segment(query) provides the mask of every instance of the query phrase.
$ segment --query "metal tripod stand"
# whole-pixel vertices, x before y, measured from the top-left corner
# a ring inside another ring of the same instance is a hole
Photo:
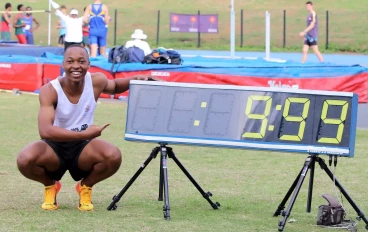
[[[170,209],[169,194],[168,181],[167,158],[172,158],[179,167],[196,188],[209,203],[213,209],[217,209],[221,206],[218,202],[214,203],[210,198],[213,194],[209,192],[206,193],[196,181],[185,168],[178,159],[175,155],[171,147],[167,147],[167,143],[159,143],[160,146],[154,148],[149,156],[143,164],[120,192],[119,194],[114,196],[112,201],[106,210],[116,210],[117,206],[116,204],[121,198],[124,194],[148,165],[152,159],[156,158],[159,151],[161,155],[160,169],[159,192],[158,201],[164,201],[163,211],[164,213],[164,217],[166,220],[170,220]]]
[[[278,230],[283,231],[288,217],[289,217],[294,204],[309,169],[311,170],[310,176],[310,180],[308,192],[307,212],[310,212],[311,206],[314,175],[315,162],[318,162],[321,167],[340,190],[343,195],[354,209],[358,215],[357,220],[363,220],[366,224],[366,228],[368,231],[368,220],[363,213],[359,208],[340,183],[334,176],[333,174],[327,166],[324,160],[315,154],[311,154],[305,161],[304,165],[302,169],[292,185],[288,191],[273,216],[278,216],[281,214],[283,218],[278,225],[279,226]],[[293,194],[290,201],[286,211],[284,210],[286,202],[287,202],[291,195]],[[333,159],[330,156],[330,166]],[[337,157],[335,157],[335,167],[337,162]]]

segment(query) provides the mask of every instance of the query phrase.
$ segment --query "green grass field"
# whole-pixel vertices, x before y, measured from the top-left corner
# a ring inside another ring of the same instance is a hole
[[[108,5],[113,21],[110,25],[108,41],[109,46],[113,46],[114,40],[114,10],[117,9],[117,44],[124,44],[130,37],[135,28],[142,28],[148,34],[148,40],[152,47],[156,46],[157,11],[161,10],[160,41],[158,46],[171,47],[178,49],[196,49],[197,43],[197,33],[169,33],[169,13],[196,13],[200,10],[202,14],[219,13],[219,34],[201,34],[202,44],[201,49],[222,50],[229,50],[230,44],[230,17],[229,0],[176,0],[158,0],[154,1],[144,0],[137,1],[133,0],[118,1],[114,0],[103,1]],[[302,41],[298,35],[300,31],[304,30],[307,13],[305,6],[305,1],[285,0],[253,0],[239,1],[235,0],[236,14],[236,40],[237,50],[250,51],[263,51],[265,42],[265,10],[269,11],[271,15],[271,37],[272,51],[300,51]],[[325,0],[315,2],[315,9],[319,17],[320,31],[319,42],[322,52],[338,52],[342,51],[368,53],[368,41],[367,37],[368,31],[368,0]],[[41,44],[47,44],[48,18],[47,13],[38,13],[34,15],[41,21],[42,25],[35,35],[35,42]],[[14,9],[20,3],[31,6],[35,9],[47,9],[48,1],[27,0],[22,2],[13,0]],[[65,5],[69,8],[75,8],[82,12],[84,7],[91,1],[79,1],[66,0],[57,2]],[[244,9],[244,46],[240,48],[240,9]],[[57,45],[58,32],[56,28],[57,17],[52,14],[52,44]],[[324,51],[326,38],[326,10],[330,11],[329,20],[329,51]],[[283,10],[286,10],[286,48],[282,48],[283,44]]]
[[[74,189],[75,183],[67,173],[62,180],[63,186],[58,198],[60,209],[53,212],[47,212],[40,209],[43,198],[43,185],[26,179],[18,171],[16,165],[16,157],[19,150],[32,141],[39,139],[37,128],[38,97],[30,95],[15,96],[9,93],[0,93],[0,123],[1,127],[0,144],[0,231],[166,231],[261,231],[277,231],[278,218],[271,217],[304,163],[305,155],[239,150],[218,149],[184,146],[173,146],[177,156],[205,190],[214,193],[212,199],[221,203],[221,210],[214,211],[171,159],[168,163],[171,212],[171,221],[164,221],[162,209],[163,202],[157,202],[158,192],[159,160],[154,159],[120,201],[116,211],[107,211],[106,207],[110,204],[112,196],[118,193],[147,157],[156,144],[136,143],[124,141],[124,132],[126,108],[126,102],[113,103],[104,101],[98,105],[95,120],[96,125],[112,123],[103,133],[102,138],[117,145],[123,151],[123,162],[119,171],[112,177],[96,185],[93,192],[94,212],[79,212],[77,208],[78,197]],[[366,181],[368,174],[366,166],[368,159],[367,131],[358,129],[355,158],[340,158],[336,173],[338,178],[362,210],[368,213],[368,203]],[[333,184],[320,169],[316,168],[314,195],[311,214],[305,213],[308,177],[294,206],[291,217],[297,222],[287,224],[284,231],[327,231],[316,226],[317,206],[326,203],[321,194],[326,193],[335,194]],[[344,198],[345,206],[350,216],[355,218],[355,212]],[[358,226],[359,230],[363,230],[365,224],[361,221]]]

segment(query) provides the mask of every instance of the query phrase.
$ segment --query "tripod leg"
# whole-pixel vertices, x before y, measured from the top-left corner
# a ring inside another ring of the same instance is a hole
[[[313,191],[314,176],[315,166],[316,156],[312,155],[311,158],[310,168],[310,172],[309,187],[308,192],[307,207],[306,212],[310,213],[311,211],[311,207]]]
[[[152,159],[156,157],[159,151],[159,147],[155,147],[157,148],[154,148],[149,156],[146,160],[141,166],[130,180],[120,192],[119,194],[114,196],[112,200],[113,200],[107,208],[107,210],[116,210],[117,206],[116,204],[121,198],[124,194],[134,182],[150,162]]]
[[[273,216],[275,217],[280,215],[283,210],[284,210],[286,202],[287,202],[294,190],[297,185],[299,178],[301,175],[304,169],[304,167],[303,167],[294,181],[292,185],[289,189],[282,201],[275,212]]]
[[[164,217],[166,220],[170,220],[170,207],[169,198],[168,181],[167,162],[167,147],[163,147],[165,146],[161,147],[161,154],[162,160],[161,158],[162,163],[164,188],[164,204],[163,209],[164,213]]]
[[[162,164],[163,165],[162,157],[161,155],[160,162],[160,174],[159,179],[160,177],[159,182],[159,194],[158,201],[163,201],[163,183],[164,179],[163,172],[163,168]]]
[[[214,203],[210,198],[212,195],[212,193],[208,192],[206,193],[191,175],[185,168],[177,158],[174,153],[172,149],[173,148],[168,147],[168,155],[170,159],[171,157],[174,161],[184,173],[187,177],[202,195],[205,199],[209,202],[213,209],[219,209],[217,208],[221,206],[220,205],[218,202]]]
[[[309,165],[311,161],[311,157],[308,157],[305,162],[304,165],[303,169],[300,175],[298,182],[296,186],[289,204],[286,210],[282,212],[282,216],[284,216],[284,218],[280,221],[279,222],[279,226],[278,230],[281,231],[284,229],[287,219],[289,216],[294,204],[302,185],[306,175],[307,175],[309,167]]]
[[[358,215],[358,220],[362,219],[366,224],[366,228],[368,231],[368,219],[360,209],[349,195],[347,192],[336,178],[334,180],[334,176],[333,174],[327,166],[323,159],[322,159],[318,157],[317,160],[322,169],[325,171],[332,181],[335,181],[335,184],[340,190],[343,195],[354,209]]]

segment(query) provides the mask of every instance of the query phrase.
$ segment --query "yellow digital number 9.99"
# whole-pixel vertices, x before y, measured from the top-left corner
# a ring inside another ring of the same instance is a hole
[[[298,134],[296,135],[282,135],[279,140],[297,141],[301,141],[303,138],[306,125],[306,121],[305,121],[308,115],[310,104],[310,100],[307,98],[297,98],[289,97],[291,98],[287,98],[285,104],[283,113],[283,117],[285,121],[290,122],[300,122],[299,127]],[[297,116],[289,115],[291,103],[299,103],[304,104],[303,110],[301,116]]]
[[[347,114],[349,105],[347,101],[341,100],[325,100],[323,106],[321,116],[321,120],[326,124],[338,125],[337,133],[335,138],[325,137],[321,137],[317,142],[324,143],[337,144],[341,142],[342,137],[345,125],[344,122],[346,119]],[[340,118],[327,118],[328,111],[329,105],[334,106],[342,106],[341,115],[340,113]]]
[[[260,132],[246,132],[241,136],[244,138],[263,138],[266,132],[268,121],[268,117],[271,111],[272,99],[270,96],[265,96],[251,95],[248,99],[245,113],[248,117],[250,119],[262,120],[262,122]],[[257,114],[251,113],[252,109],[253,101],[265,101],[266,105],[263,114]]]

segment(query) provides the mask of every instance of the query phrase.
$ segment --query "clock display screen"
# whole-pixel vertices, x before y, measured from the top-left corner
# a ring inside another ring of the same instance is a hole
[[[313,153],[313,149],[334,148],[337,155],[352,155],[349,149],[355,136],[357,98],[355,94],[339,93],[317,91],[287,90],[278,90],[267,88],[239,88],[224,86],[214,86],[208,85],[154,83],[155,85],[140,82],[132,81],[130,87],[126,133],[126,139],[131,140],[165,141],[172,143],[190,143],[198,145],[229,146],[260,149],[283,150],[293,150]],[[300,146],[306,147],[298,150]],[[332,151],[327,153],[334,154]]]

